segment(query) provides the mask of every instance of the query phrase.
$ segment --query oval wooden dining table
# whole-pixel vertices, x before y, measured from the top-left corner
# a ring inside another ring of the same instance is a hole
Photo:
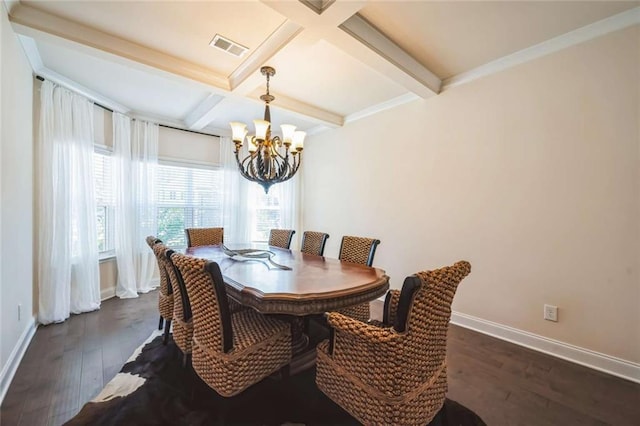
[[[228,295],[243,305],[248,306],[264,314],[279,314],[285,316],[292,323],[292,342],[294,359],[291,366],[292,374],[309,366],[310,357],[315,358],[315,350],[309,356],[308,339],[304,332],[305,317],[371,301],[385,294],[389,287],[389,279],[384,270],[372,267],[270,246],[229,246],[230,249],[252,248],[267,250],[273,253],[272,261],[291,269],[281,269],[266,260],[237,260],[224,253],[221,246],[213,245],[187,248],[185,254],[214,261],[219,264],[225,283]]]

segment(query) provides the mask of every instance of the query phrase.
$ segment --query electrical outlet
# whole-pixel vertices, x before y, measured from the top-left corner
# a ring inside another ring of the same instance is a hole
[[[549,305],[545,304],[544,307],[544,319],[547,320],[555,322],[559,321],[558,320],[558,310],[557,306]]]
[[[21,321],[21,313],[22,305],[20,304],[18,304],[18,321]]]

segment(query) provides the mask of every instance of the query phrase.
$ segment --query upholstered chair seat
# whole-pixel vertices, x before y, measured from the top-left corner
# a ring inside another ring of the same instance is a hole
[[[407,277],[401,291],[393,290],[387,294],[383,321],[368,324],[338,313],[327,313],[327,321],[332,328],[330,339],[321,343],[317,349],[317,370],[316,381],[319,389],[364,425],[427,425],[443,406],[447,389],[446,347],[448,326],[451,314],[451,304],[458,285],[464,277],[470,273],[470,264],[464,260],[452,266]]]

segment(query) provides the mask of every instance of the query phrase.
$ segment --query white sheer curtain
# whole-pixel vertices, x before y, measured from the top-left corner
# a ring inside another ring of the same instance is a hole
[[[242,177],[239,172],[234,153],[235,146],[229,137],[220,137],[220,157],[222,161],[223,171],[223,192],[224,196],[223,203],[223,216],[224,238],[224,243],[247,243],[251,241],[251,217],[249,208],[250,182]]]
[[[269,194],[277,197],[279,202],[280,222],[279,226],[283,229],[292,229],[296,231],[292,240],[291,249],[298,249],[298,242],[302,235],[301,224],[300,204],[301,170],[299,170],[293,178],[285,182],[276,184],[269,189]]]
[[[257,225],[258,194],[263,195],[263,189],[257,184],[249,181],[240,175],[234,153],[235,146],[229,137],[220,137],[221,156],[224,172],[223,225],[225,229],[224,242],[249,243],[252,239],[252,227]],[[279,200],[279,228],[296,230],[292,244],[292,249],[297,249],[297,235],[301,233],[301,216],[300,211],[302,170],[299,170],[295,177],[286,182],[273,185],[269,191],[269,195]],[[246,144],[241,149],[241,159],[248,154]]]
[[[39,169],[38,228],[38,274],[39,298],[38,321],[43,324],[65,321],[70,314],[97,310],[100,306],[100,291],[95,199],[94,193],[93,158],[94,131],[93,126],[93,104],[84,98],[45,80],[41,87],[41,103],[38,151]]]
[[[132,129],[131,119],[121,114],[113,113],[114,177],[114,188],[116,196],[115,217],[115,247],[118,270],[118,280],[115,294],[121,298],[130,298],[137,297],[139,293],[145,293],[157,287],[158,283],[153,277],[155,266],[155,258],[145,241],[146,236],[157,234],[155,191],[155,183],[158,149],[158,125],[138,120],[134,120]]]

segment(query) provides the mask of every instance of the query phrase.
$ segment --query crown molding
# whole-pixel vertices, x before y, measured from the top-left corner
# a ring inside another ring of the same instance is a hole
[[[345,124],[350,123],[377,113],[411,102],[421,98],[415,94],[410,92],[377,104],[354,113],[350,114],[345,117]]]
[[[22,35],[17,35],[30,64],[34,74],[46,79],[75,92],[87,98],[97,104],[99,104],[112,110],[118,112],[125,114],[129,112],[129,108],[110,99],[92,90],[85,87],[80,84],[45,67],[42,61],[37,45],[33,39]]]
[[[20,4],[20,0],[2,0],[2,3],[8,15],[12,14],[11,13],[14,9],[16,7]]]
[[[449,89],[504,70],[590,40],[640,23],[640,7],[631,9],[577,29],[498,59],[444,80],[442,90]]]

